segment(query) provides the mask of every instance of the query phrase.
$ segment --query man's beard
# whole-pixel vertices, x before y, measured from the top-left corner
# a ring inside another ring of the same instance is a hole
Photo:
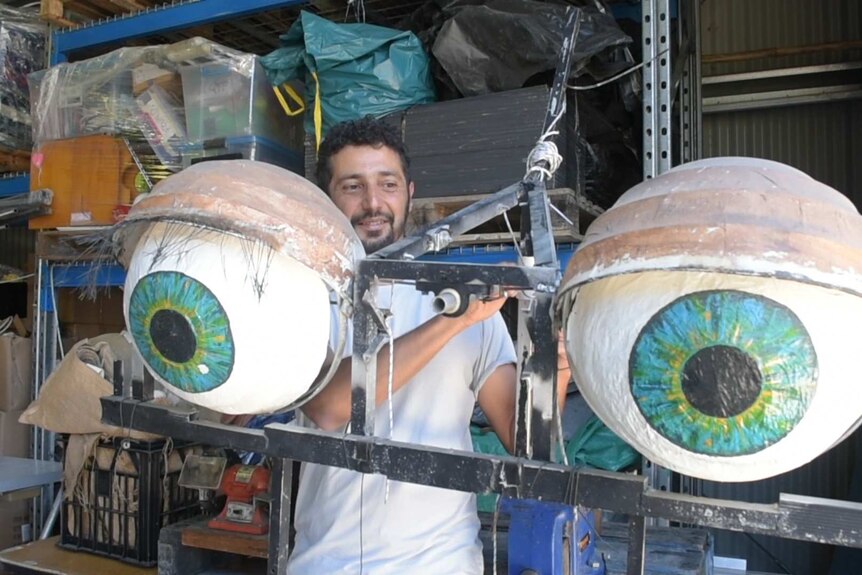
[[[351,223],[356,230],[359,223],[365,219],[374,218],[384,218],[389,225],[388,230],[377,236],[373,237],[359,237],[367,255],[392,244],[395,240],[395,236],[394,215],[378,211],[376,212],[364,212],[356,215],[351,219]]]

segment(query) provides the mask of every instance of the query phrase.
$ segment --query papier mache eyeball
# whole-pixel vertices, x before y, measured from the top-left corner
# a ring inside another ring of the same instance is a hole
[[[264,163],[240,160],[203,162],[161,181],[144,199],[136,203],[114,233],[114,243],[127,270],[124,295],[124,312],[128,330],[150,373],[171,392],[194,404],[227,414],[269,413],[299,405],[319,391],[334,355],[333,346],[345,328],[329,302],[344,299],[355,263],[365,256],[362,247],[349,222],[319,188],[292,172]]]
[[[747,158],[717,158],[689,163],[633,187],[591,225],[567,269],[557,299],[574,379],[592,409],[614,432],[656,464],[696,478],[732,482],[759,480],[797,468],[831,448],[857,427],[862,416],[862,393],[858,393],[859,326],[862,322],[862,218],[846,196],[791,167],[771,161]]]

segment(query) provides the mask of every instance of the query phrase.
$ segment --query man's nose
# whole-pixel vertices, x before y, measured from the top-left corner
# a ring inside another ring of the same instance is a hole
[[[379,190],[374,186],[367,186],[363,198],[363,209],[372,212],[376,211],[379,207],[380,203]]]

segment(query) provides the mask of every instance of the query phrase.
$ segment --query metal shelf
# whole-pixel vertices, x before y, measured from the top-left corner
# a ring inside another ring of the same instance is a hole
[[[53,34],[51,64],[68,61],[69,57],[76,52],[145,37],[172,32],[192,27],[241,18],[261,12],[304,4],[307,0],[245,0],[241,2],[234,0],[187,0],[99,21],[78,28],[59,30]]]

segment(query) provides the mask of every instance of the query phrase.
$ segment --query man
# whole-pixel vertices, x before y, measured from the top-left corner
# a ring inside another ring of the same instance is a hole
[[[510,452],[514,442],[516,375],[513,343],[499,314],[506,297],[483,302],[474,300],[464,314],[455,318],[436,315],[431,308],[432,295],[423,295],[408,285],[384,285],[376,289],[377,304],[392,311],[394,346],[392,421],[390,428],[388,386],[389,346],[379,352],[378,365],[376,435],[399,441],[460,450],[473,450],[468,425],[477,400],[497,434]],[[484,570],[474,495],[426,486],[387,481],[385,477],[313,464],[303,464],[296,510],[296,543],[288,565],[290,575],[342,573],[387,574],[480,574]],[[402,238],[414,190],[406,153],[397,131],[378,121],[367,118],[334,126],[319,149],[318,183],[351,221],[368,254]],[[304,416],[320,429],[343,430],[351,418],[351,358],[346,357],[327,386],[302,408]]]

